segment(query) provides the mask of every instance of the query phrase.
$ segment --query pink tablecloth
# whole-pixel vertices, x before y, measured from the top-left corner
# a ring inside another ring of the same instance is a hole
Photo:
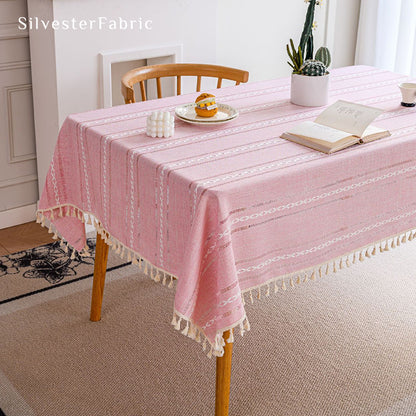
[[[390,129],[392,137],[344,150],[330,156],[279,138],[282,132],[302,120],[315,118],[323,109],[293,106],[289,101],[289,82],[287,78],[226,88],[215,92],[219,101],[236,107],[241,113],[233,122],[215,127],[195,126],[177,120],[174,138],[165,139],[150,138],[145,135],[146,117],[154,110],[172,111],[177,105],[194,101],[196,94],[151,101],[69,116],[63,124],[40,203],[40,220],[52,219],[51,231],[57,231],[74,249],[81,250],[85,244],[83,214],[94,214],[98,231],[109,235],[108,242],[119,253],[136,262],[155,280],[170,284],[172,275],[177,277],[173,325],[191,338],[210,344],[209,354],[223,354],[223,331],[238,327],[241,332],[249,328],[244,306],[244,302],[333,271],[413,238],[411,229],[416,226],[416,109],[400,107],[400,93],[396,85],[406,77],[362,66],[332,70],[330,103],[340,98],[385,109],[375,124]]]

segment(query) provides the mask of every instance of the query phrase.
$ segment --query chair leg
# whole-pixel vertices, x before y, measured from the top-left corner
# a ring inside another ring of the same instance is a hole
[[[225,343],[224,350],[224,355],[221,357],[217,357],[216,364],[216,389],[215,412],[215,416],[228,416],[229,408],[230,387],[231,379],[231,373],[232,355],[233,343]],[[226,331],[224,334],[225,341],[230,335],[230,331]]]
[[[91,305],[90,320],[94,322],[101,320],[101,309],[103,297],[107,264],[109,246],[105,242],[97,232],[96,245],[94,268],[94,272],[92,294]]]

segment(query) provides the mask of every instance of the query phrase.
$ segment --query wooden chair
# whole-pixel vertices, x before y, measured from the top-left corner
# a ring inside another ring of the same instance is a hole
[[[140,67],[129,71],[122,77],[121,86],[121,91],[126,104],[132,103],[136,102],[133,86],[140,82],[140,88],[142,101],[146,101],[146,96],[145,81],[151,79],[156,79],[157,91],[158,98],[162,98],[161,78],[166,77],[176,77],[176,90],[177,95],[181,95],[181,76],[197,76],[196,91],[199,92],[201,88],[201,77],[210,77],[217,78],[217,88],[221,88],[223,79],[235,81],[235,86],[248,81],[249,72],[238,69],[216,65],[181,63],[176,64],[167,64],[147,66]]]

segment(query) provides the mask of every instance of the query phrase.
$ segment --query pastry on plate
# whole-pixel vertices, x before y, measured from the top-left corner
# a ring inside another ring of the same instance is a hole
[[[205,117],[212,117],[217,113],[218,109],[216,102],[215,96],[211,94],[205,93],[200,94],[195,101],[195,111],[198,116]]]

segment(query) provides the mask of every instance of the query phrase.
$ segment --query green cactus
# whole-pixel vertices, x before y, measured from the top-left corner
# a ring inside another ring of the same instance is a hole
[[[302,51],[302,55],[306,61],[308,59],[313,59],[313,32],[312,32],[315,10],[317,2],[314,0],[310,0],[309,3],[308,9],[306,14],[304,26],[299,45]],[[306,50],[306,55],[304,54]]]
[[[315,60],[306,60],[300,69],[300,73],[301,75],[314,76],[322,76],[326,74],[327,72],[326,67],[321,61]]]
[[[296,50],[294,44],[293,39],[290,39],[290,48],[288,44],[286,46],[287,52],[291,62],[288,61],[288,64],[292,67],[293,71],[293,73],[298,74],[300,73],[300,69],[303,63],[303,59],[302,54],[300,47]]]
[[[327,68],[330,66],[331,62],[331,55],[329,49],[325,47],[320,47],[317,51],[315,55],[315,60],[321,61],[326,67]]]
[[[314,47],[313,31],[314,23],[314,17],[316,5],[322,5],[322,0],[305,0],[305,2],[309,2],[303,29],[298,48],[295,48],[292,39],[290,39],[290,45],[286,45],[287,52],[290,59],[288,63],[292,69],[294,74],[302,74],[301,68],[307,60],[314,61],[313,55]],[[324,47],[320,47],[315,56],[315,61],[320,61],[325,66],[325,70],[322,74],[322,68],[314,70],[314,75],[323,75],[327,73],[326,68],[331,64],[331,57],[328,49]]]

